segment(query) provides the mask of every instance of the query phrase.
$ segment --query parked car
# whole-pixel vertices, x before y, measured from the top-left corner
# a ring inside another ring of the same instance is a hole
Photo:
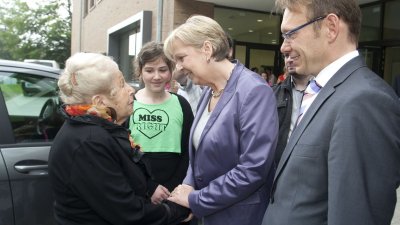
[[[32,59],[25,59],[24,62],[33,63],[42,65],[52,67],[58,69],[60,68],[58,63],[54,60],[48,60]]]
[[[59,103],[57,81],[60,73],[60,69],[28,63],[4,60],[0,60],[0,225],[44,225],[55,224],[53,216],[53,200],[48,177],[48,155],[52,141],[63,122],[58,110]]]

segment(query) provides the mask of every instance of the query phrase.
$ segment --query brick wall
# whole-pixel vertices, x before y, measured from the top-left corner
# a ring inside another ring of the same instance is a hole
[[[158,0],[108,0],[94,1],[98,3],[93,8],[88,10],[88,14],[82,19],[80,19],[81,11],[81,0],[73,0],[73,11],[72,34],[71,52],[74,53],[79,51],[107,53],[107,30],[112,27],[121,22],[143,10],[152,11],[152,40],[156,40],[158,8]],[[182,23],[192,14],[200,14],[213,17],[214,9],[213,4],[209,3],[200,2],[193,0],[163,0],[163,15],[162,40],[164,40],[173,29]]]
[[[201,2],[192,0],[175,0],[175,4],[174,23],[173,22],[174,28],[185,22],[185,20],[194,14],[199,14],[207,16],[213,18],[214,12],[214,5],[210,3]]]

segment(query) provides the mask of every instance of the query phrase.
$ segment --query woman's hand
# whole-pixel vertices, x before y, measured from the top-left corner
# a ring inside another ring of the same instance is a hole
[[[168,200],[176,203],[185,207],[189,208],[188,196],[194,189],[193,187],[185,184],[181,184],[183,185],[178,185],[171,194],[171,195],[168,199]]]
[[[154,204],[159,204],[164,200],[166,199],[171,195],[168,189],[161,185],[158,185],[156,189],[151,198],[151,202]]]

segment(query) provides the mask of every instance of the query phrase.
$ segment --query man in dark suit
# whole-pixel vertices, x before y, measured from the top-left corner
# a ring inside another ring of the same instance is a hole
[[[393,216],[396,203],[396,191],[400,182],[400,106],[398,98],[391,87],[367,67],[356,49],[361,25],[361,13],[357,0],[276,0],[277,7],[284,11],[281,27],[284,39],[281,49],[282,53],[293,58],[293,64],[298,74],[314,74],[316,83],[312,82],[306,90],[308,98],[303,97],[302,110],[303,114],[292,134],[280,160],[275,176],[269,205],[263,221],[263,225],[377,225],[389,225]]]

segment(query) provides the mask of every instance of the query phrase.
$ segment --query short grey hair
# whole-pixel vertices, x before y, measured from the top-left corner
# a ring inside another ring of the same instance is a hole
[[[113,97],[116,88],[111,85],[115,75],[119,73],[120,71],[117,64],[109,57],[96,53],[77,53],[66,60],[66,66],[58,82],[58,85],[60,89],[60,96],[63,102],[67,104],[90,104],[93,96],[99,94],[104,94]]]

